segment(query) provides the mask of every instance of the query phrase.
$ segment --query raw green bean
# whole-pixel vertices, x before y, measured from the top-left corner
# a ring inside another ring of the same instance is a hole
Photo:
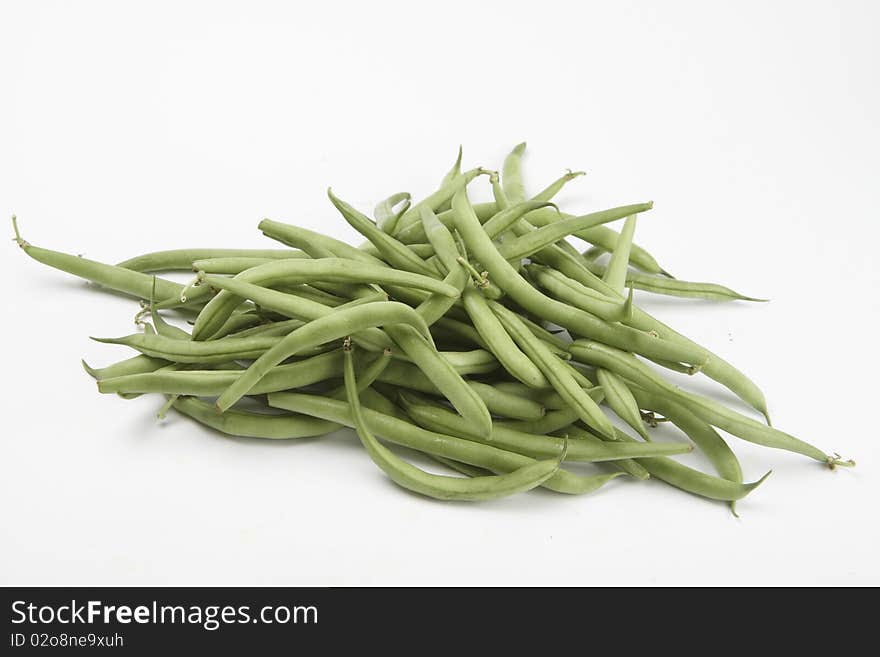
[[[367,424],[374,433],[396,444],[482,468],[501,474],[512,472],[535,461],[526,456],[476,442],[425,430],[411,423],[364,408],[364,417]],[[325,419],[353,427],[354,421],[348,403],[314,396],[295,393],[274,393],[268,396],[270,406]],[[562,469],[541,485],[558,493],[573,494],[585,494],[597,490],[616,477],[619,473],[584,477]]]
[[[216,258],[201,259],[193,261],[191,266],[192,270],[197,272],[202,271],[209,274],[236,275],[254,267],[272,262],[278,259],[267,258],[247,257],[220,257]]]
[[[316,279],[347,283],[395,283],[457,298],[459,293],[455,288],[441,281],[411,273],[398,271],[380,265],[376,266],[339,258],[328,258],[313,260],[282,260],[253,268],[232,279],[211,279],[213,284],[223,288],[207,305],[197,320],[193,333],[193,340],[203,340],[209,338],[228,317],[231,311],[240,301],[240,297],[229,290],[230,280],[270,287],[274,284],[306,283]],[[305,317],[305,309],[300,309],[295,317]],[[312,314],[319,308],[326,307],[312,305]]]
[[[237,339],[233,338],[207,342],[199,342],[170,338],[158,335],[134,334],[118,338],[91,338],[95,341],[106,344],[114,344],[128,346],[146,355],[178,363],[207,364],[219,364],[231,361],[257,358],[270,349],[278,345],[282,338],[258,337]]]
[[[302,252],[288,249],[278,250],[238,249],[177,249],[149,253],[135,257],[117,264],[116,266],[139,272],[148,273],[170,271],[188,271],[192,269],[194,261],[207,259],[230,258],[252,258],[267,259],[290,258],[305,258],[310,256]]]
[[[633,271],[628,271],[626,277],[627,285],[639,290],[662,295],[689,298],[694,298],[718,301],[742,300],[756,302],[765,302],[769,300],[743,295],[725,286],[713,283],[701,282],[694,282],[655,276]],[[585,260],[587,268],[596,275],[603,276],[607,268],[603,265]]]
[[[16,218],[12,216],[16,242],[28,256],[46,265],[92,282],[102,287],[129,295],[145,301],[149,300],[153,287],[153,276],[112,265],[102,263],[81,257],[33,246],[20,236]],[[158,279],[156,292],[160,299],[179,298],[184,288],[179,284],[163,279]],[[199,298],[195,296],[188,300],[194,302]]]
[[[767,418],[769,423],[766,401],[762,392],[750,379],[728,362],[665,325],[638,308],[633,307],[633,317],[625,322],[630,326],[666,341],[678,343],[687,356],[669,357],[645,353],[640,354],[655,361],[682,362],[701,366],[701,372],[725,386]],[[616,291],[587,269],[582,259],[577,260],[558,250],[548,249],[542,251],[537,259],[544,264],[555,268],[571,278],[604,294],[615,295]],[[607,339],[598,336],[599,341],[627,350],[626,345],[613,343]],[[638,352],[637,348],[628,350]]]
[[[578,411],[579,417],[589,426],[606,435],[612,433],[613,428],[609,420],[594,401],[584,390],[564,362],[560,360],[518,320],[517,316],[502,305],[492,302],[490,306],[507,331],[527,356],[533,360],[556,391],[570,407]]]
[[[565,174],[554,181],[546,188],[533,197],[536,200],[550,200],[556,196],[566,184],[581,176],[586,175],[586,172],[582,171],[573,171],[569,169]]]
[[[369,218],[359,212],[349,204],[334,195],[331,189],[327,190],[328,197],[346,221],[356,230],[369,240],[380,253],[383,260],[398,269],[432,278],[438,278],[438,272],[414,254],[395,238],[379,229]]]
[[[646,355],[665,359],[686,361],[693,350],[679,344],[656,338],[646,333],[618,325],[613,325],[585,312],[549,298],[537,291],[516,272],[499,253],[476,219],[466,195],[461,191],[453,199],[453,207],[456,211],[456,226],[470,249],[485,267],[489,268],[491,279],[526,310],[582,335],[590,337]]]
[[[394,234],[397,223],[401,217],[411,207],[411,197],[409,193],[402,192],[393,195],[383,200],[375,207],[374,216],[377,224],[383,232],[390,234]],[[403,204],[402,209],[397,211],[394,210],[395,206]]]
[[[587,341],[577,341],[570,347],[574,357],[585,362],[607,368],[649,390],[662,394],[672,395],[676,400],[701,419],[744,440],[758,444],[799,453],[832,466],[853,466],[853,461],[845,461],[835,455],[830,456],[806,442],[729,409],[714,400],[685,391],[665,381],[633,356],[607,346]]]
[[[632,306],[617,298],[609,297],[587,287],[553,269],[541,265],[529,264],[525,268],[528,275],[538,286],[560,301],[571,305],[610,322],[622,321],[632,314]]]
[[[536,420],[544,416],[545,411],[544,406],[538,402],[503,392],[493,386],[470,380],[464,381],[482,399],[490,413],[497,415],[523,420]],[[394,360],[378,379],[383,382],[405,390],[414,390],[434,396],[442,396],[441,392],[426,375],[410,364]]]
[[[519,203],[526,200],[527,197],[522,179],[521,165],[522,155],[526,147],[526,143],[522,142],[514,147],[510,154],[504,160],[502,171],[504,192],[511,203]]]
[[[124,375],[98,380],[98,390],[103,393],[132,393],[143,394],[150,393],[173,394],[203,397],[217,397],[238,379],[242,371],[204,370],[175,371],[171,370],[162,370],[145,373]],[[276,366],[251,390],[253,395],[263,394],[308,386],[340,376],[342,365],[342,353],[337,349],[298,362]]]
[[[544,375],[531,359],[522,352],[490,308],[482,294],[475,287],[466,287],[463,293],[462,299],[466,310],[475,328],[488,347],[508,373],[525,384],[534,387],[547,387],[549,383]]]
[[[448,181],[444,182],[438,190],[420,202],[412,206],[401,218],[397,226],[398,233],[404,230],[410,225],[414,224],[418,225],[420,221],[421,208],[426,207],[436,212],[445,204],[461,189],[465,189],[468,184],[478,176],[486,173],[482,168],[476,168],[465,172]]]
[[[260,357],[217,399],[217,406],[223,411],[228,409],[246,394],[278,364],[304,350],[317,345],[327,343],[363,329],[389,324],[405,323],[415,327],[415,335],[424,337],[430,349],[430,332],[422,319],[408,306],[395,302],[380,302],[336,311],[329,315],[312,321],[282,338],[258,356]],[[250,338],[257,341],[261,338]],[[406,345],[400,345],[406,350]]]
[[[629,266],[633,239],[637,218],[637,214],[626,218],[619,238],[611,255],[610,261],[603,278],[607,285],[622,295],[624,290],[626,273]]]
[[[182,414],[191,418],[204,425],[228,435],[245,437],[282,440],[322,436],[333,432],[341,428],[339,424],[303,415],[277,414],[260,413],[240,410],[230,411],[220,414],[213,405],[193,397],[180,397],[173,402],[172,406]]]
[[[584,228],[598,225],[623,218],[639,212],[650,210],[653,206],[652,202],[624,206],[550,223],[502,245],[499,250],[503,256],[509,260],[529,257],[536,252],[562,240],[567,236]]]
[[[650,474],[647,469],[641,465],[639,460],[631,459],[621,459],[609,463],[610,465],[631,476],[642,481],[650,479]],[[564,433],[572,440],[582,440],[588,443],[597,444],[605,442],[604,440],[576,425],[572,425],[564,429]],[[619,442],[623,442],[616,438],[615,438]]]
[[[738,483],[703,473],[680,463],[668,457],[658,457],[654,458],[642,459],[638,462],[654,477],[684,491],[706,498],[722,501],[735,501],[743,498],[760,485],[769,477],[772,471],[768,471],[765,475],[755,482],[747,484]],[[637,442],[632,438],[621,433],[619,439],[625,442]]]
[[[476,501],[494,499],[533,489],[557,473],[565,456],[565,448],[553,459],[538,462],[524,466],[508,474],[463,479],[427,473],[406,462],[381,444],[374,436],[368,425],[361,406],[350,346],[345,351],[345,385],[348,403],[358,436],[374,463],[396,483],[404,488],[435,499]]]
[[[585,441],[571,441],[566,460],[574,462],[600,462],[617,460],[627,458],[641,458],[654,456],[683,454],[692,451],[692,446],[686,443],[589,443]],[[514,430],[496,423],[490,444],[534,458],[547,458],[559,453],[566,440],[551,436],[537,435]],[[450,435],[476,439],[463,418],[440,407],[421,403],[411,395],[401,395],[406,412],[417,424],[429,430]]]
[[[598,380],[605,393],[605,400],[618,417],[637,432],[647,441],[651,440],[645,427],[635,398],[624,380],[616,374],[603,368],[596,368]]]

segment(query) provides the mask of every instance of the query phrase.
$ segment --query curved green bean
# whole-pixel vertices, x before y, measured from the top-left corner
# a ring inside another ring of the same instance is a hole
[[[348,347],[345,351],[344,374],[347,397],[356,431],[361,441],[374,463],[381,469],[397,484],[407,489],[435,499],[477,501],[495,499],[530,490],[540,485],[557,473],[565,456],[565,449],[554,459],[536,462],[502,475],[492,475],[465,479],[431,474],[417,468],[398,457],[375,438],[366,421],[361,407],[351,351]]]

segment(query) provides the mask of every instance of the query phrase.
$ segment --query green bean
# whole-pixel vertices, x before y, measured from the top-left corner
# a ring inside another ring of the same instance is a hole
[[[572,409],[564,408],[565,409],[553,410],[545,413],[544,417],[534,420],[518,420],[496,421],[495,427],[504,427],[522,432],[541,435],[545,435],[562,430],[576,422],[578,419],[578,412]]]
[[[651,440],[645,427],[639,411],[639,407],[632,392],[625,382],[617,374],[602,368],[597,368],[597,374],[599,382],[605,392],[605,400],[618,417],[637,432],[647,441]]]
[[[743,484],[743,473],[738,459],[725,440],[717,433],[713,427],[670,398],[656,393],[652,393],[636,387],[633,392],[640,407],[659,412],[688,436],[708,459],[720,477],[738,484]],[[736,516],[736,501],[730,501],[731,510]]]
[[[128,346],[146,355],[178,363],[207,364],[218,364],[230,361],[257,358],[280,342],[280,338],[258,337],[238,339],[232,338],[208,342],[198,342],[164,337],[157,335],[134,334],[118,338],[91,338],[95,341],[106,344],[114,344]]]
[[[567,183],[581,176],[586,175],[586,172],[582,171],[573,171],[569,169],[565,174],[554,181],[546,188],[533,197],[536,200],[550,200],[556,196]]]
[[[431,244],[427,243],[417,243],[407,244],[400,242],[416,256],[426,261],[430,266],[434,259],[435,251]],[[367,242],[358,248],[371,255],[381,259],[381,254],[372,243]]]
[[[738,483],[703,473],[666,457],[643,459],[638,462],[654,477],[684,491],[706,498],[722,501],[735,501],[743,498],[760,485],[769,477],[772,471],[768,471],[765,475],[755,482],[747,484]],[[620,439],[626,442],[637,442],[632,438],[621,433]]]
[[[149,312],[156,332],[160,335],[170,338],[190,340],[192,336],[187,332],[166,322],[156,308],[156,292],[158,279],[154,276],[151,292],[148,305],[144,312]]]
[[[533,463],[533,459],[519,454],[476,442],[425,430],[411,423],[364,408],[364,418],[371,431],[393,443],[430,454],[486,469],[499,474],[508,473]],[[353,427],[354,423],[350,408],[347,403],[315,396],[295,393],[274,393],[268,396],[270,406],[325,419]],[[541,485],[558,493],[573,494],[585,494],[597,490],[616,477],[619,473],[585,477],[561,469]]]
[[[504,192],[511,203],[519,203],[527,199],[524,186],[522,179],[521,164],[522,155],[526,147],[526,143],[522,142],[514,147],[510,154],[505,158],[502,171]]]
[[[339,429],[341,425],[328,421],[301,415],[280,415],[237,410],[220,414],[213,405],[192,397],[180,397],[173,402],[173,407],[182,414],[191,418],[204,425],[228,435],[245,437],[282,440],[323,436]]]
[[[541,288],[558,300],[597,316],[607,321],[614,322],[621,321],[632,315],[632,305],[622,301],[618,298],[609,297],[589,288],[553,269],[540,265],[528,264],[525,268],[528,275]]]
[[[529,213],[537,209],[549,207],[558,210],[554,204],[548,201],[526,201],[522,203],[513,205],[509,209],[498,211],[496,203],[484,204],[476,204],[474,208],[476,213],[480,208],[484,211],[477,215],[481,221],[485,222],[485,230],[493,239],[504,232],[511,225]],[[423,226],[418,223],[413,223],[407,229],[400,232],[397,236],[398,240],[405,244],[411,244],[426,239]],[[454,213],[451,209],[437,215],[438,221],[448,228],[454,227]]]
[[[468,282],[467,273],[462,271],[456,264],[455,260],[457,253],[453,238],[447,229],[439,223],[430,208],[423,207],[421,211],[421,220],[430,238],[439,250],[438,256],[440,263],[447,273],[445,282],[458,291],[459,295],[463,293]],[[431,296],[419,305],[416,310],[430,326],[446,315],[456,300],[443,297],[435,294]]]
[[[684,362],[701,366],[701,372],[723,385],[765,416],[769,422],[766,401],[762,392],[750,379],[732,365],[712,352],[697,344],[634,306],[632,318],[625,321],[628,325],[639,330],[658,336],[661,340],[678,343],[687,356],[666,357],[655,354],[640,354],[655,361]],[[616,291],[587,269],[584,263],[568,256],[564,252],[548,249],[541,252],[537,259],[544,264],[555,268],[571,278],[602,293],[609,295],[617,295]],[[600,342],[612,344],[609,340],[599,337]],[[626,345],[614,343],[614,346],[626,349]],[[628,350],[638,352],[637,348]]]
[[[211,339],[219,339],[231,335],[237,335],[242,332],[259,326],[266,323],[269,319],[263,312],[253,311],[234,313],[221,327]]]
[[[679,344],[655,338],[646,333],[623,326],[609,324],[585,312],[549,298],[537,291],[516,272],[498,252],[476,219],[466,195],[462,191],[453,198],[453,207],[456,211],[456,226],[470,249],[490,272],[491,277],[503,290],[528,311],[580,334],[646,355],[665,359],[686,361],[693,350]]]
[[[519,349],[504,327],[492,311],[481,293],[473,287],[468,287],[463,291],[462,299],[466,310],[477,332],[504,368],[515,378],[532,387],[545,387],[549,385],[546,377],[530,358]]]
[[[569,409],[568,405],[558,393],[551,388],[541,389],[530,388],[518,382],[504,381],[492,383],[494,388],[497,392],[513,395],[536,402],[547,409],[556,410]],[[599,403],[604,400],[604,391],[600,385],[595,387],[585,388],[585,392],[596,402]]]
[[[653,206],[652,202],[623,206],[551,223],[504,244],[499,249],[502,255],[509,260],[529,257],[536,252],[562,240],[567,236],[584,228],[598,225],[623,218],[639,212],[650,210]]]
[[[432,334],[436,335],[435,330],[439,330],[468,344],[473,345],[482,349],[488,352],[488,347],[479,334],[471,325],[460,321],[449,318],[443,318],[431,324],[432,330]],[[419,312],[425,317],[424,313]]]
[[[620,459],[608,464],[631,476],[642,481],[650,479],[650,474],[646,468],[640,464],[641,460],[631,459]],[[564,429],[564,434],[573,440],[581,440],[591,444],[597,444],[604,443],[605,441],[588,431],[576,425],[572,425]],[[624,442],[615,436],[614,440],[618,442]]]
[[[379,229],[370,219],[359,212],[350,205],[333,194],[332,190],[328,189],[328,196],[333,204],[348,223],[371,242],[380,253],[383,259],[391,265],[399,269],[431,278],[438,278],[437,271],[415,255],[395,238]]]
[[[590,243],[599,246],[604,250],[610,252],[614,250],[620,237],[617,232],[603,225],[598,225],[593,227],[577,231],[573,235]],[[658,263],[654,257],[642,247],[634,243],[631,248],[630,260],[632,265],[645,272],[651,274],[670,276]],[[562,213],[555,214],[544,211],[538,211],[529,214],[527,218],[530,223],[541,227],[553,222],[572,219],[573,215]]]
[[[273,262],[279,259],[250,257],[221,257],[217,258],[213,258],[194,260],[191,265],[192,270],[197,272],[202,271],[210,274],[237,275],[247,270],[257,266]]]
[[[194,337],[207,336],[214,326],[218,324],[235,301],[246,296],[258,303],[263,307],[271,309],[293,319],[313,320],[330,314],[338,310],[299,296],[288,294],[243,281],[237,278],[223,278],[206,276],[202,278],[206,285],[210,285],[223,290],[205,308],[197,320],[193,333]],[[388,346],[390,339],[379,330],[371,330],[357,336],[374,350],[381,350]],[[220,298],[225,291],[233,296]],[[216,336],[210,335],[212,340]]]
[[[383,232],[390,234],[394,234],[397,223],[401,217],[411,207],[411,195],[405,192],[401,192],[393,195],[383,200],[375,207],[374,216],[377,224]],[[402,202],[403,206],[401,210],[395,212],[394,208]]]
[[[454,471],[469,477],[477,477],[491,474],[491,472],[483,468],[476,467],[446,458],[430,454],[426,454],[428,457]]]
[[[632,215],[626,219],[618,240],[612,253],[610,261],[603,279],[607,285],[623,295],[627,270],[629,266],[633,239],[637,219],[637,215]]]
[[[203,397],[218,397],[239,378],[241,371],[203,370],[175,371],[170,369],[136,374],[123,375],[98,380],[98,388],[101,393],[130,393],[145,394],[150,393],[173,394]],[[297,362],[275,366],[251,391],[255,395],[304,387],[340,376],[343,354],[337,349]]]
[[[443,358],[460,374],[483,374],[495,371],[499,367],[499,363],[494,357],[492,353],[482,349],[476,349],[468,351],[444,351],[442,354]]]
[[[569,342],[552,333],[537,323],[528,318],[526,315],[520,315],[520,319],[529,329],[534,335],[546,343],[557,356],[570,359],[567,349]]]
[[[483,224],[484,232],[492,239],[499,237],[528,214],[537,209],[544,208],[558,212],[558,208],[553,204],[547,201],[535,201],[531,200],[515,204],[508,208],[500,210]],[[513,255],[505,259],[513,259],[515,255]],[[452,221],[456,218],[453,214]]]
[[[565,456],[565,447],[555,458],[530,464],[504,475],[494,475],[467,479],[429,474],[419,469],[398,457],[375,438],[365,419],[361,405],[350,347],[345,349],[345,384],[348,402],[358,436],[374,463],[396,483],[404,488],[435,499],[476,501],[494,499],[533,489],[557,473]]]
[[[68,254],[33,246],[20,236],[16,218],[14,215],[12,219],[17,243],[28,256],[46,265],[92,282],[102,287],[129,295],[144,300],[149,300],[153,287],[153,277],[150,275]],[[179,298],[184,286],[164,279],[157,279],[157,296],[162,299]],[[192,297],[189,301],[194,302],[198,298]]]
[[[347,258],[355,261],[382,266],[384,263],[379,259],[341,241],[314,231],[293,225],[265,219],[259,223],[258,229],[266,236],[294,248],[318,248],[322,251],[329,252],[339,258]]]
[[[278,341],[270,348],[261,353],[258,359],[217,399],[217,406],[223,411],[228,409],[246,394],[278,364],[304,350],[317,345],[327,343],[363,329],[389,324],[405,323],[415,327],[417,337],[420,333],[426,340],[426,345],[430,345],[430,332],[422,319],[408,306],[395,302],[380,302],[336,311],[330,315],[311,321]],[[261,338],[250,338],[257,341]],[[406,350],[406,345],[400,345]]]
[[[422,289],[455,298],[459,294],[455,288],[441,281],[410,273],[397,271],[386,267],[354,262],[339,258],[329,258],[316,260],[289,260],[266,264],[246,271],[231,280],[211,279],[219,287],[224,285],[224,290],[215,296],[207,305],[197,320],[193,333],[193,339],[198,340],[208,339],[228,317],[241,298],[229,290],[229,280],[267,286],[279,283],[308,282],[317,278],[337,282],[397,283]],[[312,304],[309,309],[301,303],[296,317],[307,317],[306,312],[310,312],[312,317],[326,310],[325,306]]]
[[[502,305],[492,302],[490,306],[506,330],[527,356],[533,360],[556,391],[570,407],[578,411],[579,417],[588,425],[605,434],[610,434],[613,428],[609,420],[594,401],[584,390],[572,374],[558,358],[518,320],[517,316]]]
[[[141,354],[113,364],[103,368],[93,368],[84,360],[81,361],[83,367],[88,374],[97,381],[118,377],[148,373],[155,371],[170,364],[168,360],[148,356]]]
[[[302,258],[309,257],[304,252],[287,249],[277,250],[242,249],[178,249],[148,253],[122,262],[115,266],[135,271],[146,273],[169,271],[191,271],[194,261],[210,259],[243,258],[275,259],[282,258]]]
[[[598,343],[586,341],[576,341],[571,348],[574,358],[609,369],[652,391],[662,394],[671,394],[676,400],[701,419],[744,440],[765,446],[795,452],[825,463],[831,467],[855,465],[852,461],[845,461],[836,456],[829,456],[817,448],[799,439],[729,409],[711,399],[685,391],[665,381],[649,368],[631,355]]]
[[[272,288],[277,291],[293,295],[334,308],[344,305],[349,302],[362,303],[367,303],[380,300],[388,300],[388,295],[382,292],[376,291],[372,292],[372,299],[367,299],[364,297],[358,297],[352,300],[345,297],[341,297],[306,284],[297,284],[291,285],[277,284]]]
[[[655,276],[633,271],[628,271],[626,277],[626,284],[634,288],[656,294],[688,298],[694,298],[718,301],[740,300],[756,302],[765,302],[769,300],[743,295],[725,286],[713,283],[686,281]],[[595,275],[602,276],[606,270],[606,266],[591,262],[586,260],[586,265]]]
[[[625,458],[640,458],[665,455],[683,454],[692,451],[692,446],[686,443],[598,443],[592,444],[585,441],[571,441],[566,460],[574,462],[600,462],[617,460]],[[564,439],[551,436],[537,435],[514,430],[499,424],[495,424],[490,444],[534,458],[547,458],[559,453],[565,443]],[[469,438],[473,435],[465,420],[459,416],[437,406],[421,403],[411,395],[402,395],[405,411],[421,427],[448,435]]]
[[[392,325],[385,328],[388,334],[404,351],[411,360],[417,365],[463,417],[467,418],[476,433],[480,435],[491,436],[492,427],[491,416],[484,402],[479,396],[462,378],[449,355],[440,355],[429,342],[423,339],[413,327],[404,325]],[[472,352],[465,355],[468,361],[472,362],[481,355]],[[485,354],[493,359],[492,354]]]
[[[266,323],[237,332],[231,337],[242,338],[257,336],[272,337],[282,337],[305,324],[303,321],[295,319],[286,320]]]
[[[438,190],[420,202],[412,206],[401,218],[397,226],[398,233],[404,230],[411,224],[420,224],[421,207],[426,207],[435,212],[450,200],[459,190],[464,188],[478,176],[486,173],[483,169],[477,168],[465,172],[448,181],[444,182]]]
[[[523,420],[536,420],[544,416],[545,410],[540,403],[500,391],[493,386],[470,380],[465,380],[466,384],[473,389],[486,406],[488,411],[493,414]],[[396,360],[380,375],[379,380],[383,382],[405,390],[414,390],[434,396],[442,396],[441,392],[426,375],[413,366]]]

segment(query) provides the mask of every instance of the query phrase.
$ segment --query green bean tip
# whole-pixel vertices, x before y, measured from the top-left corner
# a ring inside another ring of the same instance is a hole
[[[98,378],[97,374],[97,370],[93,368],[83,359],[81,359],[81,364],[83,368],[86,372],[88,374],[95,379]]]
[[[15,235],[14,239],[22,249],[24,249],[30,246],[28,242],[21,237],[17,221],[17,216],[13,213],[11,217]]]
[[[826,463],[830,470],[834,470],[838,467],[856,467],[856,462],[851,459],[843,460],[840,454],[835,453],[826,457]]]

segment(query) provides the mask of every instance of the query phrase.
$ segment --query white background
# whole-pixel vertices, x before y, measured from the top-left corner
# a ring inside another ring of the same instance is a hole
[[[590,497],[565,497],[541,491],[481,506],[432,502],[398,490],[372,465],[351,433],[284,445],[221,438],[175,416],[157,424],[158,397],[129,402],[98,394],[77,359],[103,365],[128,355],[123,349],[90,343],[88,336],[129,334],[136,307],[27,259],[11,241],[2,246],[4,376],[0,477],[0,584],[253,584],[257,585],[516,584],[879,584],[877,426],[878,263],[878,4],[869,2],[220,3],[6,2],[0,8],[0,210],[17,213],[27,240],[110,262],[155,249],[188,246],[272,247],[255,229],[262,216],[286,220],[359,241],[325,199],[326,186],[364,210],[395,191],[431,192],[463,143],[466,166],[498,167],[509,147],[527,138],[526,184],[534,192],[570,166],[590,172],[561,196],[565,209],[582,212],[653,198],[656,208],[641,220],[636,237],[678,278],[715,280],[773,302],[719,304],[638,298],[645,307],[742,367],[766,391],[776,426],[859,461],[854,471],[831,472],[805,458],[734,441],[749,480],[772,468],[775,475],[740,506],[740,521],[724,508],[656,483],[615,482]]]

